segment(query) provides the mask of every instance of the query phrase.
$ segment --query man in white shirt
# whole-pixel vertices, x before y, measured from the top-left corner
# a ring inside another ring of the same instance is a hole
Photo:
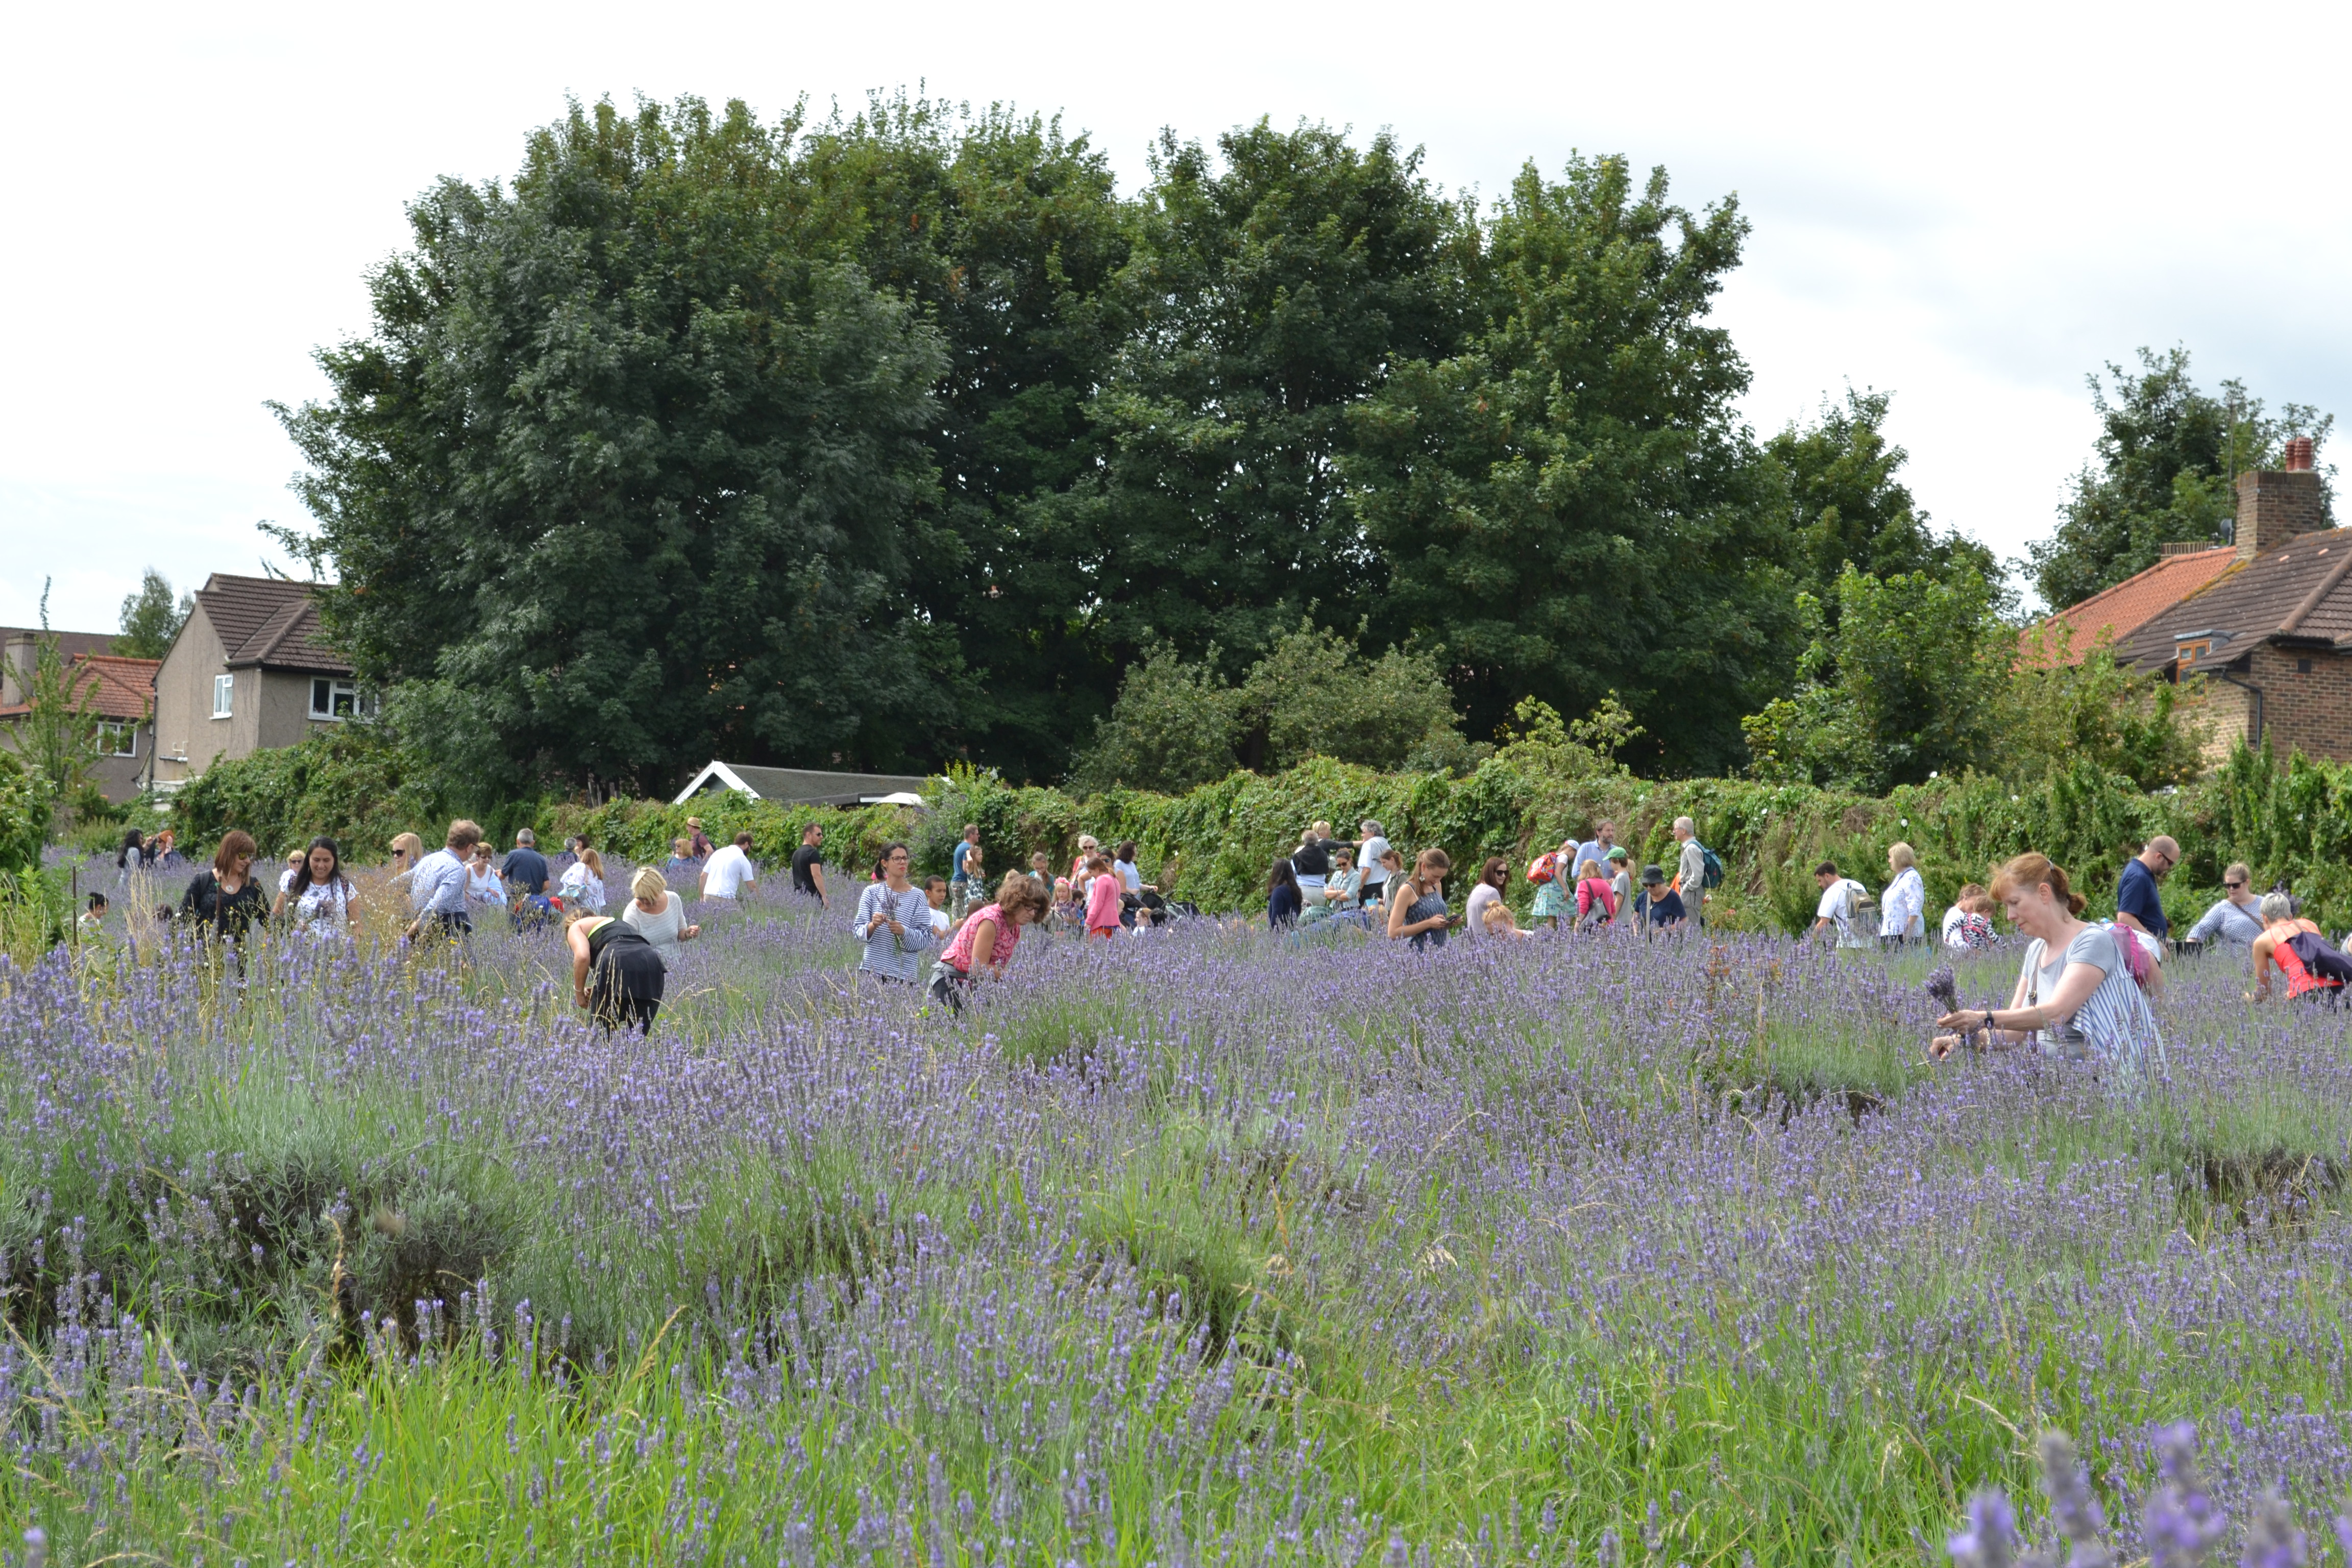
[[[1695,928],[1706,925],[1703,908],[1706,896],[1705,885],[1705,850],[1696,837],[1694,820],[1687,816],[1679,816],[1672,825],[1672,835],[1680,845],[1674,887],[1682,899],[1690,924]]]
[[[1375,819],[1363,819],[1359,826],[1360,842],[1357,848],[1356,864],[1365,871],[1364,884],[1360,895],[1360,903],[1369,904],[1380,902],[1387,874],[1382,860],[1391,848],[1381,824]]]
[[[732,843],[715,851],[707,861],[698,879],[698,898],[737,900],[743,889],[756,884],[756,871],[749,854],[753,837],[748,832],[738,833]]]
[[[1837,948],[1867,948],[1872,945],[1869,936],[1854,930],[1861,906],[1870,900],[1866,889],[1858,881],[1842,876],[1833,862],[1825,860],[1817,867],[1815,876],[1822,891],[1813,934],[1833,932]]]
[[[408,884],[415,915],[404,936],[413,942],[429,928],[451,942],[471,933],[467,900],[470,878],[467,861],[474,846],[482,840],[482,830],[472,821],[459,818],[450,824],[444,848],[420,859]]]

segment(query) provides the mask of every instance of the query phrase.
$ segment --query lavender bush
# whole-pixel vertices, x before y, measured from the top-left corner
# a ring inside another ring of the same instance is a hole
[[[1978,1559],[2075,1528],[2117,1561],[2219,1549],[2268,1519],[2313,1535],[2352,1482],[2344,1337],[2352,1061],[2338,1018],[2240,1001],[2243,977],[2217,960],[2179,967],[2162,1003],[2173,1076],[2126,1100],[2083,1070],[2016,1054],[1928,1065],[1927,955],[1858,956],[1782,942],[1554,938],[1416,952],[1338,932],[1284,940],[1208,921],[1114,945],[1040,939],[961,1016],[854,978],[846,921],[766,888],[688,947],[652,1037],[601,1035],[578,1020],[556,936],[484,930],[466,960],[265,938],[237,965],[148,932],[0,972],[0,1260],[12,1332],[0,1354],[7,1540],[37,1526],[59,1563],[132,1552],[186,1561],[1087,1562],[1570,1560],[1917,1562],[1974,1486],[2021,1497],[2044,1465],[2067,1481],[2025,1525],[1989,1495],[1964,1531]],[[2006,994],[2015,952],[1957,958],[1966,994]],[[2060,1426],[2080,1445],[2062,1465],[2018,1436]]]

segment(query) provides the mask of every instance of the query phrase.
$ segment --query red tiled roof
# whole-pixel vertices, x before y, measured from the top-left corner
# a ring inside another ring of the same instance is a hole
[[[152,679],[162,661],[106,655],[82,655],[72,659],[73,689],[77,698],[88,697],[92,714],[104,719],[134,721],[148,718],[152,694]],[[20,703],[0,708],[0,719],[18,718],[29,711],[30,704]]]
[[[2229,545],[2163,557],[2151,566],[2080,603],[2053,614],[2021,635],[2021,657],[2034,658],[2036,633],[2041,634],[2041,662],[2078,664],[2105,637],[2119,650],[2150,620],[2210,584],[2233,563],[2236,553]],[[2062,658],[2056,647],[2063,637],[2067,645]]]

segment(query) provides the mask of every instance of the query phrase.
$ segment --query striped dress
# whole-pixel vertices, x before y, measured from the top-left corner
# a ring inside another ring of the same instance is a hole
[[[2044,963],[2049,948],[2040,938],[2028,944],[2021,973],[2026,982],[2025,1006],[2038,1006],[2055,994],[2068,966],[2084,963],[2103,971],[2103,980],[2072,1016],[2042,1031],[2044,1047],[2061,1055],[2084,1056],[2116,1069],[2127,1082],[2136,1079],[2152,1060],[2159,1072],[2165,1068],[2164,1045],[2153,1015],[2117,944],[2117,934],[2106,928],[2091,924],[2076,934],[2054,961]]]

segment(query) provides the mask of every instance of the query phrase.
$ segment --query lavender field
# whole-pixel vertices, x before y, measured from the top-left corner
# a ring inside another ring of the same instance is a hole
[[[2146,1515],[2173,1423],[2193,1421],[2231,1561],[2260,1492],[2282,1482],[2316,1561],[2352,1483],[2347,1320],[2352,1059],[2341,1015],[2248,1005],[2234,965],[2181,963],[2158,1007],[2171,1047],[2167,1076],[2132,1087],[2022,1057],[1927,1064],[1928,955],[1843,955],[1780,940],[1546,939],[1420,953],[1342,934],[1286,941],[1208,922],[1128,943],[1024,941],[1008,982],[960,1018],[853,979],[846,922],[766,891],[688,948],[652,1038],[604,1037],[578,1022],[555,936],[483,935],[469,964],[259,942],[240,974],[148,936],[0,971],[0,1258],[10,1332],[0,1355],[6,1541],[37,1527],[50,1563],[1918,1563],[1942,1554],[1979,1488],[2006,1488],[2032,1538],[2053,1529],[2036,1481],[2041,1435],[2071,1432],[2125,1562],[2150,1556]],[[1961,964],[1970,1004],[2008,990],[2013,950]]]

